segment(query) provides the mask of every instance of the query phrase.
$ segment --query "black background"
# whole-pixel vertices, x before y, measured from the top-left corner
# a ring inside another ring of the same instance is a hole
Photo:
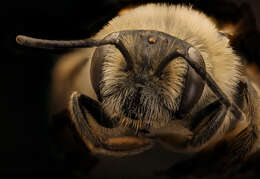
[[[115,14],[112,8],[108,10],[102,10],[107,6],[107,2],[103,1],[97,0],[90,5],[79,1],[49,1],[51,0],[29,2],[10,0],[5,5],[0,7],[0,27],[1,31],[0,36],[0,61],[1,65],[0,76],[1,81],[0,92],[1,117],[0,132],[0,173],[9,175],[18,174],[29,176],[60,176],[62,168],[62,166],[58,165],[51,155],[50,150],[50,134],[48,126],[48,105],[50,81],[50,74],[55,58],[65,52],[61,50],[52,52],[22,47],[16,44],[15,39],[16,35],[22,34],[53,39],[72,39],[88,37],[104,24],[110,18]]]
[[[1,5],[0,10],[0,97],[0,109],[1,113],[0,132],[0,173],[4,176],[20,174],[20,175],[40,177],[64,177],[62,167],[53,157],[50,151],[50,135],[48,125],[48,109],[47,105],[49,100],[50,74],[55,59],[60,55],[66,52],[65,50],[56,50],[52,52],[45,50],[32,49],[20,46],[15,43],[15,35],[22,34],[38,37],[53,39],[77,39],[89,37],[97,31],[103,24],[116,15],[118,10],[130,1],[102,0],[97,0],[88,2],[67,0],[65,1],[60,0],[28,1],[8,0],[5,5]],[[255,13],[256,20],[259,21],[258,11],[260,10],[260,3],[256,0],[247,0],[252,6]],[[186,2],[193,2],[197,5],[207,9],[209,2],[196,0],[198,1],[183,1]]]

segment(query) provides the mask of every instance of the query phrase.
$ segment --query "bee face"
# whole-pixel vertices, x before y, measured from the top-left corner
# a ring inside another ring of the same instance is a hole
[[[160,67],[168,55],[175,51],[182,50],[182,45],[176,39],[169,35],[161,32],[148,30],[137,30],[133,31],[121,31],[119,37],[127,50],[131,59],[132,67],[130,70],[125,56],[113,45],[108,45],[97,48],[93,56],[91,69],[92,83],[97,94],[102,102],[103,107],[105,112],[114,117],[119,118],[128,118],[133,123],[137,121],[151,126],[154,121],[160,121],[159,125],[165,125],[170,119],[174,119],[174,114],[179,108],[188,70],[188,66],[184,60],[180,57],[175,59],[161,69]],[[104,39],[110,39],[113,34],[108,36]]]

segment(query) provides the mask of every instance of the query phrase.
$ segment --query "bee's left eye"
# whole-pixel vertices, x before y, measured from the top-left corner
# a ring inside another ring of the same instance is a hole
[[[103,99],[101,99],[100,90],[100,81],[101,81],[103,77],[103,73],[102,68],[104,61],[104,46],[96,48],[96,49],[93,55],[91,62],[90,74],[91,78],[91,82],[97,96],[100,101]]]

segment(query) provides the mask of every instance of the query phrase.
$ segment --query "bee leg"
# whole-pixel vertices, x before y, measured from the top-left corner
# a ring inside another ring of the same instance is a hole
[[[217,101],[214,102],[207,106],[199,112],[195,118],[196,119],[200,118],[202,119],[196,126],[193,126],[193,129],[191,129],[194,133],[193,138],[189,141],[187,143],[188,147],[196,148],[200,148],[200,147],[208,142],[216,133],[223,123],[224,120],[227,113],[228,108],[217,100]]]
[[[255,129],[250,126],[249,126],[243,130],[236,135],[232,140],[228,141],[223,141],[223,145],[216,150],[210,155],[215,156],[216,156],[212,165],[212,168],[214,168],[214,172],[226,177],[231,176],[240,172],[242,167],[247,165],[246,162],[251,153],[252,152],[257,141],[257,137]]]
[[[248,81],[244,81],[243,84],[243,90],[239,91],[243,91],[240,96],[241,100],[241,104],[237,103],[244,110],[242,111],[247,111],[247,113],[246,117],[241,123],[237,123],[235,127],[231,130],[229,132],[227,135],[232,137],[227,138],[228,147],[227,154],[229,158],[228,162],[232,165],[235,163],[242,163],[242,161],[248,158],[249,154],[250,154],[254,151],[259,139],[259,131],[257,123],[258,117],[258,108],[257,104],[258,104],[257,92],[253,86]],[[236,130],[236,129],[240,129],[241,130]]]
[[[238,163],[242,163],[249,155],[253,150],[258,140],[257,131],[254,127],[250,125],[233,138],[232,141],[229,141],[228,145],[227,149],[228,148],[226,156],[228,157],[228,161],[227,159],[226,164],[227,162],[231,165]]]
[[[180,178],[191,175],[192,176],[196,175],[197,176],[205,176],[209,175],[213,171],[211,166],[213,166],[216,160],[218,153],[216,155],[212,155],[212,151],[201,150],[201,147],[209,141],[216,133],[223,123],[227,112],[227,107],[217,100],[204,108],[195,115],[193,124],[192,124],[190,129],[193,133],[193,135],[190,139],[186,141],[185,148],[192,151],[200,151],[193,156],[189,159],[179,162],[175,164],[170,168],[164,172],[165,175],[169,175],[175,178]]]
[[[153,143],[151,139],[141,138],[143,137],[137,137],[136,131],[131,128],[128,128],[121,125],[116,125],[108,127],[101,124],[108,120],[112,120],[104,114],[102,109],[99,103],[84,95],[74,92],[71,97],[69,108],[72,123],[78,135],[79,135],[86,147],[94,153],[98,153],[117,156],[121,156],[135,154],[139,153],[151,148]]]
[[[152,129],[154,128],[149,129],[149,133],[145,134],[145,136],[150,138],[159,140],[160,142],[165,143],[175,150],[180,151],[200,151],[201,147],[209,141],[217,132],[221,127],[225,118],[227,111],[228,110],[226,106],[222,104],[219,100],[213,102],[204,108],[196,114],[193,119],[193,122],[189,128],[184,128],[180,122],[174,120],[167,125],[167,127],[157,128],[159,129]]]

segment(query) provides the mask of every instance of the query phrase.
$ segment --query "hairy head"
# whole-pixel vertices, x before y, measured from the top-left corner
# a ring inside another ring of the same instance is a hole
[[[92,83],[106,113],[115,118],[119,118],[127,124],[135,126],[152,126],[156,125],[157,127],[164,126],[168,121],[176,118],[175,114],[183,108],[190,108],[196,103],[198,99],[189,103],[195,102],[191,106],[186,104],[181,105],[183,98],[183,94],[186,88],[194,83],[190,81],[187,84],[187,76],[191,75],[187,62],[183,59],[183,55],[186,53],[190,46],[183,41],[162,32],[147,30],[138,30],[134,31],[121,31],[118,37],[127,51],[129,56],[124,55],[121,50],[112,45],[108,45],[97,48],[93,56],[91,69]],[[199,82],[195,91],[197,92],[199,98],[202,92],[204,84]],[[111,34],[104,38],[105,40],[111,38]],[[131,61],[132,68],[129,68],[128,61]],[[130,58],[127,60],[124,58]]]

